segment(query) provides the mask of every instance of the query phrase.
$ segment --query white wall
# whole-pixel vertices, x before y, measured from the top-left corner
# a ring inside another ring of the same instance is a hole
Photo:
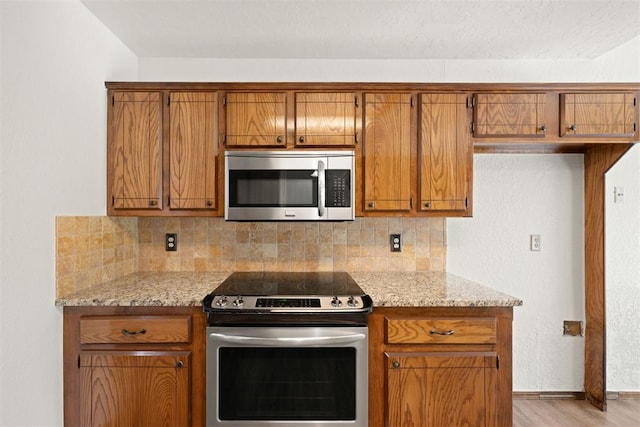
[[[583,155],[517,155],[474,155],[474,216],[470,219],[448,219],[448,271],[472,279],[521,298],[525,305],[514,309],[513,335],[514,391],[579,391],[583,389],[584,338],[562,336],[562,320],[584,320],[584,272]],[[530,234],[541,234],[541,252],[530,252]]]
[[[605,296],[607,333],[606,337],[607,349],[606,361],[607,379],[607,391],[640,391],[640,318],[638,309],[640,302],[640,188],[640,145],[636,145],[605,174],[605,219],[606,223],[605,244],[605,275],[606,291]],[[624,187],[624,198],[622,202],[614,202],[614,187]]]
[[[448,271],[475,280],[523,299],[525,306],[514,309],[514,391],[583,391],[584,338],[562,336],[562,320],[584,320],[584,258],[583,159],[581,155],[475,155],[474,176],[474,218],[448,220]],[[594,60],[549,61],[545,60],[514,61],[470,60],[399,61],[355,60],[265,60],[154,58],[139,58],[139,79],[147,81],[297,81],[462,82],[640,82],[640,36]],[[530,234],[542,234],[542,250],[538,253],[528,251]],[[627,351],[640,355],[640,343]],[[640,184],[636,180],[627,191]],[[615,252],[624,248],[611,248]]]
[[[345,81],[370,82],[590,82],[636,82],[640,80],[640,36],[595,60],[435,60],[349,60],[249,59],[175,58],[139,58],[139,79],[145,81],[191,81],[230,82],[234,81],[249,82],[261,81],[278,82],[300,81],[319,82],[341,82]]]
[[[0,149],[0,257],[2,268],[0,272],[0,426],[62,426],[62,311],[55,307],[55,216],[68,214],[104,215],[106,178],[106,103],[105,80],[136,79],[138,59],[77,0],[61,1],[0,1],[1,54],[0,105],[1,118]]]

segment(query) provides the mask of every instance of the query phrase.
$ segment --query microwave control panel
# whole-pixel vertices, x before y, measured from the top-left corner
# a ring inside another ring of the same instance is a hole
[[[351,207],[351,193],[350,170],[334,169],[327,169],[325,172],[326,197],[325,204],[326,207]]]

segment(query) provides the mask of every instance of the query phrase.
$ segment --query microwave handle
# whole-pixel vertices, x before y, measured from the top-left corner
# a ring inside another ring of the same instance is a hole
[[[323,161],[319,159],[318,164],[318,213],[320,217],[323,217],[325,213],[325,165]]]

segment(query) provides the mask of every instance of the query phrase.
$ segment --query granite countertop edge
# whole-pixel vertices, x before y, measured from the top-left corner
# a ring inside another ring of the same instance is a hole
[[[371,296],[375,307],[510,307],[523,305],[522,300],[480,284],[446,272],[350,272],[351,276],[365,292]],[[138,272],[57,298],[55,302],[55,306],[176,306],[200,306],[204,297],[218,286],[232,272]]]

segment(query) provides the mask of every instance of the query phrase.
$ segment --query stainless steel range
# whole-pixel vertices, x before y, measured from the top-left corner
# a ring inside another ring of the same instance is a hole
[[[266,426],[367,427],[368,374],[367,321],[373,303],[347,272],[238,272],[233,274],[202,301],[208,319],[207,338],[207,426]]]

